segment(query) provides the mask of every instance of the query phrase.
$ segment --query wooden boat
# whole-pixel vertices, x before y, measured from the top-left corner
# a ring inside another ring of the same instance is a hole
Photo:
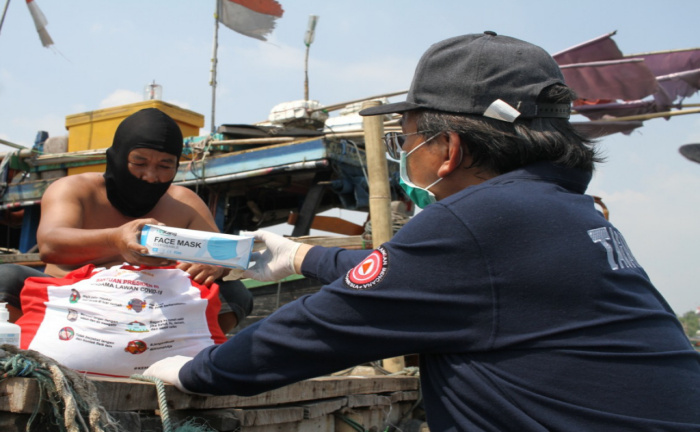
[[[294,225],[292,236],[303,242],[352,248],[372,248],[371,234],[360,224],[316,214],[332,208],[369,211],[367,169],[363,131],[358,129],[335,132],[304,128],[298,120],[293,126],[267,125],[222,125],[215,134],[186,138],[184,155],[174,183],[193,189],[207,202],[222,232],[233,233],[287,223]],[[390,375],[376,364],[339,372],[335,375],[305,381],[254,397],[209,397],[186,395],[167,385],[165,390],[166,408],[159,405],[157,390],[152,383],[128,379],[91,379],[100,405],[128,431],[167,430],[162,423],[164,408],[175,421],[193,417],[219,431],[350,431],[358,428],[384,430],[393,425],[418,431],[422,422],[411,420],[420,400],[418,376]],[[104,170],[106,148],[71,151],[38,151],[36,147],[3,155],[6,180],[1,190],[0,205],[6,227],[0,261],[43,267],[36,249],[36,235],[42,194],[51,183],[62,176],[78,172]],[[0,430],[23,431],[38,406],[41,420],[51,422],[51,407],[41,394],[39,382],[33,378],[13,377],[0,382]],[[264,283],[248,280],[244,281],[255,297],[255,308],[239,329],[265,317],[284,304],[321,288],[316,282],[295,275],[280,282]],[[308,237],[312,228],[318,228],[337,235]],[[389,160],[390,172],[397,172],[397,164]]]

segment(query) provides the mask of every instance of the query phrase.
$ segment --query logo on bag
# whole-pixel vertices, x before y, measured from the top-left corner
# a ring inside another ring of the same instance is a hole
[[[368,289],[380,282],[384,277],[387,270],[388,260],[388,256],[386,250],[380,247],[373,252],[359,264],[347,273],[345,279],[345,284],[352,289]]]
[[[67,316],[68,317],[66,317],[68,321],[75,321],[78,319],[79,313],[79,312],[73,309],[68,309]]]
[[[69,302],[73,304],[78,302],[80,300],[81,296],[79,292],[75,289],[71,289],[71,293],[69,298]]]
[[[65,327],[60,330],[59,331],[58,336],[60,340],[65,341],[71,340],[74,337],[75,333],[72,327]]]
[[[139,340],[133,340],[128,343],[126,349],[125,347],[125,351],[136,355],[136,354],[140,354],[146,351],[148,347],[147,348],[147,344],[143,341]]]
[[[127,304],[126,308],[130,310],[132,310],[138,313],[142,311],[142,310],[146,308],[147,303],[141,299],[133,298]]]
[[[132,321],[134,322],[130,322],[127,326],[126,331],[131,332],[140,333],[144,332],[148,332],[150,331],[147,326],[143,323],[136,321]]]

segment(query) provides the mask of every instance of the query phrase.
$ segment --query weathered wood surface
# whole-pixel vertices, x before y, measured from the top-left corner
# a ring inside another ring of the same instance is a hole
[[[38,253],[26,253],[24,254],[0,254],[0,264],[11,263],[21,264],[31,266],[39,266],[45,264],[42,262]]]
[[[186,394],[167,384],[166,393],[169,408],[174,410],[195,409],[246,408],[266,406],[271,407],[284,404],[296,404],[311,401],[356,395],[374,395],[384,393],[409,392],[418,390],[418,378],[403,376],[372,376],[368,377],[323,377],[307,380],[251,397],[233,396],[205,396]],[[128,379],[106,378],[93,378],[101,405],[108,411],[158,410],[156,387],[152,383]],[[40,401],[38,387],[36,381],[30,378],[10,378],[0,382],[0,412],[32,413]],[[353,403],[358,403],[354,398]]]
[[[335,423],[332,419],[338,415],[359,416],[359,422],[367,424],[365,418],[377,417],[376,410],[384,414],[382,420],[372,420],[374,425],[379,425],[389,419],[396,424],[398,420],[408,413],[418,397],[418,392],[395,392],[385,396],[379,395],[352,395],[324,400],[307,402],[301,405],[289,405],[274,407],[233,408],[212,410],[180,410],[171,412],[171,417],[177,421],[189,418],[198,418],[217,430],[242,430],[249,431],[248,427],[275,426],[284,431],[293,425],[304,425],[304,430],[310,430],[329,431],[335,428],[314,429],[313,425]],[[390,419],[388,414],[392,409],[396,411]]]

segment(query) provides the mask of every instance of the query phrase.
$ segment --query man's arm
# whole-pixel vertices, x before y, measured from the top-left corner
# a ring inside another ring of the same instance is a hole
[[[162,258],[145,257],[141,254],[147,251],[139,242],[140,229],[147,223],[158,224],[157,220],[151,218],[134,220],[120,226],[107,226],[103,228],[85,229],[86,219],[92,216],[85,213],[82,199],[90,199],[90,192],[94,191],[95,185],[78,176],[72,177],[68,176],[58,180],[49,186],[42,197],[41,208],[42,217],[37,230],[37,238],[41,259],[48,263],[76,266],[92,263],[101,263],[110,260],[122,260],[133,264],[159,266],[173,263]]]

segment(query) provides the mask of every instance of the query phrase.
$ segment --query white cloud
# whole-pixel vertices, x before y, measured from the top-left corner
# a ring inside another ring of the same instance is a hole
[[[139,93],[129,90],[120,89],[115,91],[108,96],[99,103],[99,107],[102,109],[128,104],[139,102],[143,100],[143,95]]]
[[[190,106],[187,102],[183,102],[176,100],[168,100],[164,102],[166,102],[177,106],[181,108],[191,110]]]
[[[697,281],[700,274],[697,260],[700,255],[700,224],[697,217],[700,213],[700,165],[690,165],[687,170],[662,166],[636,183],[636,188],[610,192],[603,191],[598,193],[610,210],[610,220],[621,230],[637,259],[645,269],[657,288],[670,304],[676,313],[681,314],[700,305],[700,291]],[[607,187],[614,186],[610,181]]]

